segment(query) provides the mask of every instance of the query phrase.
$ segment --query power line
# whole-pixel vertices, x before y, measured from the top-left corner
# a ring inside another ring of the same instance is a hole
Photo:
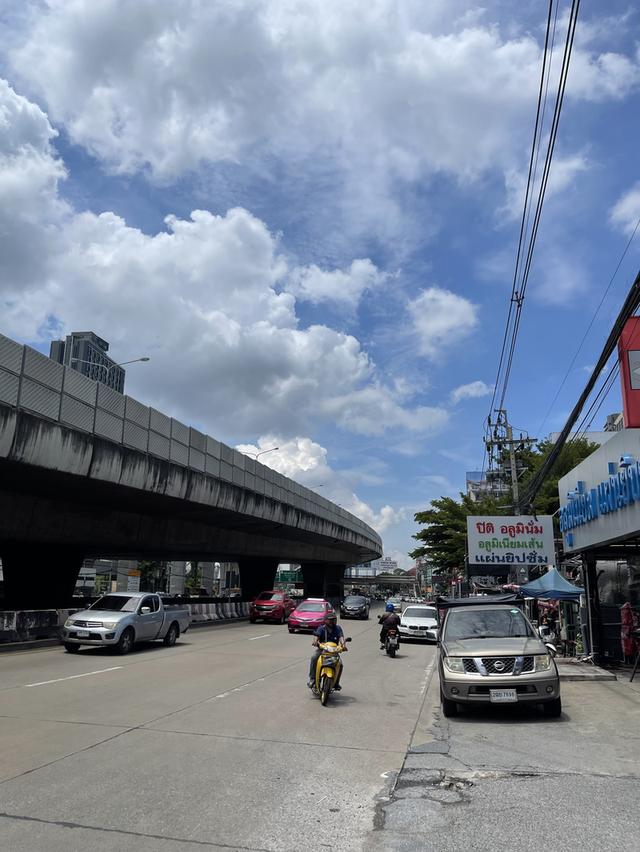
[[[549,0],[543,57],[537,102],[536,113],[525,195],[525,199],[521,221],[518,245],[512,290],[502,343],[498,367],[491,400],[485,435],[489,438],[490,420],[496,398],[510,330],[515,300],[517,293],[517,277],[524,239],[525,229],[528,218],[527,213],[530,195],[532,189],[534,164],[537,166],[537,153],[539,138],[539,132],[542,128],[542,119],[546,102],[545,76],[547,80],[547,87],[551,64],[551,54],[549,48],[553,8],[555,0]],[[486,444],[482,468],[484,472],[487,455]]]
[[[538,232],[546,192],[564,97],[576,26],[580,0],[573,0],[571,8],[554,112],[551,127],[543,171],[529,244],[520,286],[517,295],[517,307],[506,370],[504,375],[501,399],[499,407],[503,407],[508,387],[521,319],[522,308],[532,264],[534,250]]]
[[[597,381],[615,348],[626,321],[633,315],[640,305],[640,271],[632,285],[607,339],[597,363],[586,385],[548,456],[529,483],[527,492],[523,499],[523,505],[531,505],[543,482],[552,469],[566,441]]]

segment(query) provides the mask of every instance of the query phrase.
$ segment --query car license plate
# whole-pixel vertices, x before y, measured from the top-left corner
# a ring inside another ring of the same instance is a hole
[[[517,702],[517,694],[515,689],[490,689],[490,701],[496,703],[508,703]]]
[[[88,638],[90,635],[90,631],[78,630],[76,635],[80,638]]]

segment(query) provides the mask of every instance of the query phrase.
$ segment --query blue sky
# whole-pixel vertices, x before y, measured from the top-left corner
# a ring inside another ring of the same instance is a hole
[[[414,513],[438,496],[463,490],[465,470],[481,467],[483,430],[508,306],[538,87],[546,11],[541,3],[467,2],[244,0],[163,4],[146,0],[53,0],[0,6],[0,194],[0,331],[47,352],[50,338],[89,327],[108,340],[117,361],[149,354],[151,361],[128,369],[127,391],[234,446],[252,450],[281,447],[263,460],[361,516],[381,532],[387,553],[408,563]],[[637,153],[640,79],[640,15],[632,4],[612,1],[605,5],[583,3],[552,171],[506,404],[513,423],[540,437],[563,426],[639,265],[640,239],[633,242],[551,414],[544,417],[640,214],[640,172]],[[558,3],[558,46],[564,39],[569,2]],[[607,400],[594,427],[620,405],[617,388]]]

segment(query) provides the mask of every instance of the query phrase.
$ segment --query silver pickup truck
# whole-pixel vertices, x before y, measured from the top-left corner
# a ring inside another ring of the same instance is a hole
[[[190,623],[190,610],[187,606],[165,605],[160,595],[141,592],[113,592],[102,597],[87,609],[75,613],[68,618],[61,632],[61,638],[67,652],[76,653],[82,645],[91,646],[112,646],[120,654],[128,653],[136,642],[162,639],[166,646],[173,646],[180,635],[188,630]]]

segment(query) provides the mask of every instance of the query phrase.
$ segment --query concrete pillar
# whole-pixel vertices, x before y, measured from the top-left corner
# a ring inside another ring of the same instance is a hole
[[[344,573],[346,566],[338,563],[302,562],[301,567],[304,584],[304,597],[321,597],[331,601],[334,605],[338,605],[344,594]]]
[[[247,558],[238,561],[242,594],[243,600],[250,600],[257,596],[260,592],[273,589],[279,561],[274,559],[254,559]]]
[[[599,600],[597,562],[596,556],[591,553],[582,554],[583,584],[586,594],[586,613],[582,620],[583,634],[583,641],[587,652],[594,655],[594,661],[598,660],[601,644],[600,604]]]
[[[84,554],[76,549],[59,545],[36,545],[26,542],[22,544],[0,544],[0,556],[2,560],[4,580],[4,609],[33,609],[64,608],[70,604],[78,576],[84,560]]]

